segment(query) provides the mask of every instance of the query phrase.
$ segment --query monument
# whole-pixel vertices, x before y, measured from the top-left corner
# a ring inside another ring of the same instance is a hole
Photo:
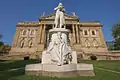
[[[67,29],[66,28],[65,23],[65,19],[64,15],[65,11],[64,7],[61,2],[60,4],[59,2],[58,8],[57,6],[54,10],[56,11],[55,18],[55,25],[52,30],[51,28],[49,31],[48,44],[47,50],[43,51],[42,56],[42,63],[40,64],[34,64],[26,65],[25,71],[26,75],[33,75],[42,76],[59,77],[66,77],[83,76],[94,76],[95,74],[94,75],[93,65],[91,64],[82,64],[84,63],[77,64],[77,58],[76,51],[72,51],[71,47],[70,46],[69,33],[71,32]]]

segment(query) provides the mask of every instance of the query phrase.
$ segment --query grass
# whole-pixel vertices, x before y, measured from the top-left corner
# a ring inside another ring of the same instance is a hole
[[[102,68],[116,71],[120,72],[120,61],[81,61],[81,63],[90,63],[94,64],[94,67],[96,76],[92,77],[81,77],[65,78],[49,77],[45,77],[39,76],[41,77],[30,76],[26,76],[24,73],[24,69],[25,65],[34,63],[38,63],[40,61],[34,60],[25,60],[23,61],[0,61],[0,80],[120,80],[120,74],[107,71],[98,69],[97,67],[98,67]]]
[[[86,61],[88,60],[84,61],[81,61],[81,63],[89,63],[94,65],[94,67],[98,67],[111,70],[115,71],[120,72],[120,61],[119,60],[117,61],[118,60],[114,61],[109,61],[111,60],[107,61],[102,60],[104,61],[93,61],[95,60],[91,61]]]

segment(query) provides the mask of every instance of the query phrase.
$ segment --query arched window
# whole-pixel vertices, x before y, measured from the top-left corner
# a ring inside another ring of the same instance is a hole
[[[97,48],[98,47],[98,43],[97,40],[93,40],[93,46]]]
[[[22,49],[24,46],[24,42],[22,40],[20,46]]]
[[[25,29],[23,32],[23,35],[26,35],[27,31]]]
[[[34,30],[31,30],[30,35],[34,35]]]
[[[34,45],[33,44],[30,40],[29,44],[29,48],[30,48]]]
[[[86,29],[84,32],[84,35],[88,35],[88,33]]]
[[[93,29],[92,31],[92,35],[95,35],[95,31]]]
[[[85,42],[85,47],[90,48],[90,43],[88,39],[86,39]]]

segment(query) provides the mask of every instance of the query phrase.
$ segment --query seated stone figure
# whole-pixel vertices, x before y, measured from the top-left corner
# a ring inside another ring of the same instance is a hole
[[[72,60],[72,57],[71,52],[72,52],[69,45],[68,46],[67,37],[65,33],[57,32],[59,33],[56,33],[52,34],[51,42],[50,43],[47,50],[47,53],[49,53],[51,57],[51,63],[54,64],[61,65],[69,63],[69,65]]]

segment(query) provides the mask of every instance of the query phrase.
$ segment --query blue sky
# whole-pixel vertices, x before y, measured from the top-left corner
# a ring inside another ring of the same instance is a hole
[[[46,12],[46,14],[50,14],[54,12],[53,8],[54,9],[57,6],[60,1],[62,1],[63,5],[65,6],[66,12],[66,13],[71,14],[72,12],[76,12],[76,14],[80,19],[80,21],[99,21],[104,25],[103,27],[103,31],[105,39],[105,41],[109,41],[113,40],[111,32],[111,29],[112,25],[118,22],[120,22],[120,0],[0,0],[0,34],[4,35],[2,40],[6,43],[10,44],[11,45],[13,40],[16,27],[16,24],[20,21],[38,21],[38,18],[43,14],[41,13]]]

